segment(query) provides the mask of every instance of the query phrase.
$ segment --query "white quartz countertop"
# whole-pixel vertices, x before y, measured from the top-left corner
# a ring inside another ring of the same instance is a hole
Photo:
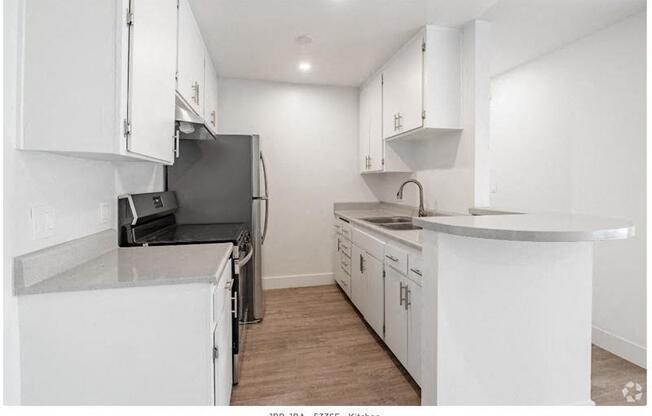
[[[634,234],[634,227],[632,223],[624,220],[583,215],[559,214],[512,214],[510,215],[495,215],[415,218],[413,222],[427,230],[467,237],[502,240],[542,242],[571,242],[609,240],[631,238]]]
[[[212,244],[113,248],[98,256],[69,269],[42,279],[27,279],[23,276],[16,276],[15,294],[22,295],[52,292],[75,291],[161,285],[216,282],[224,269],[228,265],[232,250],[232,243]],[[26,265],[30,261],[29,255],[22,259],[17,259],[19,265],[22,260]],[[22,269],[18,267],[17,273],[20,274]],[[25,284],[25,280],[33,282]]]

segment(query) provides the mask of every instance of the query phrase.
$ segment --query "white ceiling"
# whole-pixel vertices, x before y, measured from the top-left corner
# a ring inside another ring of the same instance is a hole
[[[472,19],[480,18],[493,22],[494,46],[492,73],[499,73],[644,9],[646,0],[189,0],[220,76],[330,85],[357,85],[389,58],[396,49],[426,23],[448,26],[460,26]],[[295,41],[300,34],[312,37],[312,44],[301,46]],[[302,60],[312,63],[312,70],[307,73],[299,72],[298,65]]]

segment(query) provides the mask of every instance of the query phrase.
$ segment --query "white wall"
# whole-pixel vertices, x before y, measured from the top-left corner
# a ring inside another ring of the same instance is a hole
[[[410,174],[393,173],[389,174],[364,174],[364,179],[379,200],[413,206],[418,205],[418,189],[410,184],[405,189],[403,201],[396,201],[396,193],[401,183],[408,178],[415,178],[421,182],[424,188],[424,202],[426,209],[465,213],[471,206],[487,204],[489,184],[486,179],[489,172],[486,153],[488,149],[489,133],[489,92],[490,76],[488,63],[491,51],[491,27],[486,21],[471,21],[462,28],[461,65],[462,69],[461,90],[461,117],[464,131],[421,141],[393,141],[389,144],[414,173]]]
[[[560,211],[631,219],[635,222],[637,237],[626,241],[599,243],[595,247],[593,308],[594,342],[640,364],[645,361],[646,329],[646,191],[645,185],[646,153],[646,31],[645,14],[641,13],[495,78],[492,83],[491,126],[491,161],[495,191],[491,196],[491,206],[536,211]]]
[[[3,149],[4,223],[3,283],[4,307],[4,402],[8,404],[20,403],[20,381],[17,301],[13,294],[12,257],[115,227],[116,193],[161,189],[162,183],[161,167],[152,164],[136,163],[113,164],[109,162],[82,159],[51,154],[19,151],[14,148],[16,136],[17,115],[16,110],[17,58],[17,22],[18,0],[6,0],[4,4],[4,139]],[[55,210],[56,220],[54,236],[36,240],[30,234],[30,208],[36,205],[47,205]],[[109,223],[101,223],[99,213],[99,203],[108,203],[111,213]],[[65,132],[53,132],[58,135],[65,141]]]
[[[266,287],[279,286],[282,282],[330,281],[332,277],[332,233],[333,203],[343,201],[372,201],[374,197],[357,172],[358,136],[358,90],[353,88],[327,87],[232,79],[221,79],[219,93],[219,130],[224,133],[259,134],[268,169],[270,196],[270,220],[268,236],[263,247],[263,273]]]

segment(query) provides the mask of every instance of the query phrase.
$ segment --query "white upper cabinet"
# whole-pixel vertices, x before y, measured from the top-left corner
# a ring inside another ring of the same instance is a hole
[[[206,52],[205,65],[205,84],[204,93],[204,117],[206,121],[206,125],[215,133],[217,133],[218,123],[217,119],[218,117],[217,111],[218,103],[218,76],[212,61]]]
[[[19,95],[20,120],[17,147],[24,150],[49,151],[103,159],[133,159],[172,164],[174,145],[174,76],[176,61],[177,1],[173,0],[98,0],[91,2],[84,0],[69,0],[65,2],[26,0],[22,11],[20,75],[22,79]]]
[[[360,148],[359,159],[360,173],[387,172],[405,172],[409,170],[393,150],[385,145],[382,127],[382,118],[383,110],[382,105],[383,87],[381,74],[379,72],[360,88],[359,103],[359,142]]]
[[[425,44],[425,35],[415,37],[398,52],[387,65],[383,71],[383,114],[382,125],[384,138],[388,138],[423,126],[423,48]]]
[[[130,123],[130,133],[127,140],[127,148],[129,152],[170,162],[174,160],[174,149],[171,145],[174,135],[175,101],[174,95],[176,64],[176,30],[171,30],[176,26],[177,14],[175,0],[160,1],[156,0],[131,0],[134,17],[138,15],[138,21],[131,26],[128,119]]]
[[[374,172],[381,171],[383,167],[384,148],[383,144],[381,118],[382,116],[382,83],[380,74],[378,74],[361,88],[360,93],[359,115],[360,119],[359,125],[360,149],[360,172]]]
[[[205,61],[205,46],[198,26],[193,14],[188,0],[179,0],[179,9],[178,14],[179,24],[178,31],[177,92],[196,113],[204,118],[204,107],[203,96],[205,87],[204,83]]]
[[[382,70],[383,74],[383,138],[388,139],[400,137],[427,138],[436,137],[438,131],[446,131],[461,130],[460,118],[461,96],[461,35],[458,29],[427,26],[404,45]]]

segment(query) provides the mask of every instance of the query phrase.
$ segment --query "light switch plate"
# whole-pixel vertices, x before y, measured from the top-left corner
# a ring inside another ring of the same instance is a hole
[[[30,208],[30,212],[31,234],[33,239],[42,239],[54,236],[56,227],[56,215],[55,210],[53,207],[45,205],[38,205]]]

